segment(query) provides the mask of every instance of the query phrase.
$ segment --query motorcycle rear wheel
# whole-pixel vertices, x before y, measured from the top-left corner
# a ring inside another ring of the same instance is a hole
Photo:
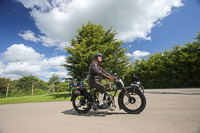
[[[85,97],[80,95],[77,95],[73,96],[72,100],[72,104],[74,108],[77,112],[81,114],[85,114],[89,112],[91,108],[91,105],[88,98]]]
[[[128,89],[128,91],[127,89],[128,95],[124,92],[120,102],[122,103],[121,106],[122,104],[122,109],[126,112],[130,114],[138,114],[144,110],[146,106],[146,99],[143,93],[139,90],[135,89],[136,90],[132,89]]]

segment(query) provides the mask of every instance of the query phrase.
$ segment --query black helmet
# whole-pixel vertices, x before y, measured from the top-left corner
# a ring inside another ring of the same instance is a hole
[[[102,58],[102,54],[101,53],[97,53],[94,55],[94,59],[97,59],[98,56],[101,56]]]

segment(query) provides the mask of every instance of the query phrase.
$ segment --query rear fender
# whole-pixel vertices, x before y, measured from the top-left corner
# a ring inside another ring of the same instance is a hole
[[[70,102],[71,100],[72,102],[73,97],[76,96],[83,95],[83,91],[85,91],[80,89],[80,88],[78,89],[76,89],[72,91],[72,94]]]
[[[81,93],[82,92],[78,89],[74,90],[72,92],[71,100],[69,101],[72,101],[73,97],[77,95],[80,95]]]
[[[70,101],[74,100],[73,99],[73,97],[78,96],[80,95],[85,97],[89,99],[90,101],[91,99],[90,94],[88,93],[86,89],[75,89],[77,90],[73,90],[72,93],[71,100]]]

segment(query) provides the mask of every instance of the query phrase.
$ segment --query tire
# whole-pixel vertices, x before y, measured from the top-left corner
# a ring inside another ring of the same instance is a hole
[[[134,89],[127,89],[127,91],[129,95],[128,97],[125,93],[124,91],[122,95],[122,98],[119,99],[121,103],[121,108],[126,112],[130,114],[138,114],[144,110],[146,106],[146,99],[144,95],[140,90],[136,89],[135,88],[135,92]]]
[[[91,103],[90,105],[89,99],[81,95],[74,95],[72,99],[72,104],[74,108],[76,111],[77,112],[81,114],[85,114],[89,112],[91,108]]]

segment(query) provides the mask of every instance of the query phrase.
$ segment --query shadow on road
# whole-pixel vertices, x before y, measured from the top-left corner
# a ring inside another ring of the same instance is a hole
[[[69,110],[66,110],[60,113],[62,113],[66,115],[72,115],[79,116],[92,117],[90,116],[99,117],[104,117],[110,115],[129,115],[125,112],[110,112],[106,110],[94,111],[90,111],[86,114],[80,114],[78,113],[73,109]]]

